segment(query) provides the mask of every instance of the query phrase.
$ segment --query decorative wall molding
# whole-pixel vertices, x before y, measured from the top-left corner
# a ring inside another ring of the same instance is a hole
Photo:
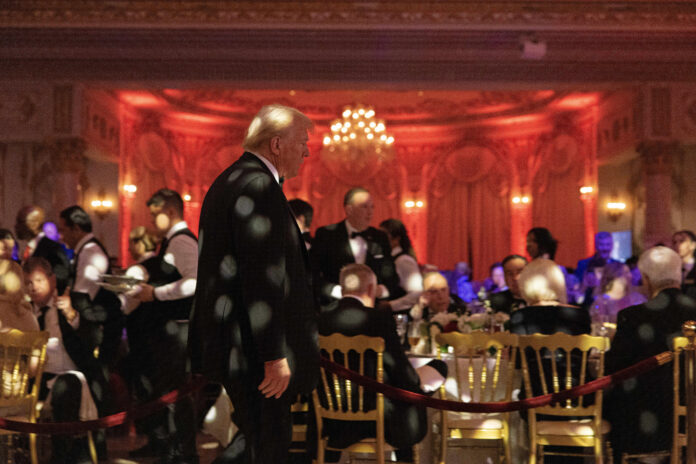
[[[421,2],[395,0],[374,2],[356,1],[327,2],[312,0],[290,2],[272,1],[198,1],[136,0],[105,3],[98,0],[15,0],[4,2],[4,8],[0,12],[0,24],[18,26],[106,26],[110,25],[183,27],[200,24],[229,27],[250,26],[263,27],[285,25],[295,28],[316,29],[328,27],[363,28],[385,25],[391,28],[437,27],[450,29],[531,26],[542,27],[627,28],[643,26],[673,28],[686,28],[696,25],[696,6],[694,2],[682,1],[669,2],[630,0],[611,2],[595,0],[557,2],[550,0],[540,0],[529,2],[519,0],[487,1]]]

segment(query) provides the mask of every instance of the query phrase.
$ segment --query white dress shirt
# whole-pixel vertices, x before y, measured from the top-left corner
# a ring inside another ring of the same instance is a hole
[[[262,156],[252,152],[249,152],[261,160],[264,164],[271,172],[276,182],[280,183],[279,179],[279,174],[276,168],[275,167],[269,160]]]
[[[197,242],[187,235],[181,235],[171,238],[175,233],[188,227],[185,221],[182,220],[172,226],[165,236],[168,241],[166,253],[164,257],[164,261],[174,266],[182,277],[177,281],[155,288],[154,293],[157,300],[166,301],[176,300],[193,296],[195,292],[196,287],[198,260],[198,246]]]
[[[362,236],[358,236],[351,238],[352,232],[358,232],[358,230],[351,225],[347,219],[345,223],[348,235],[349,242],[350,246],[355,262],[361,264],[365,264],[366,257],[367,253],[367,242]]]
[[[49,338],[46,349],[46,359],[44,371],[49,373],[60,374],[78,369],[65,349],[60,328],[59,321],[58,310],[55,304],[55,298],[53,298],[47,304],[48,308],[44,315],[44,330],[49,332]],[[79,327],[79,314],[69,323],[74,328]],[[41,308],[34,306],[34,313],[37,318],[41,315]]]
[[[93,233],[89,233],[79,241],[75,249],[76,260],[79,254],[79,259],[76,263],[76,267],[75,280],[71,291],[87,293],[92,301],[101,287],[97,283],[101,281],[101,275],[106,274],[109,268],[109,258],[95,242],[86,243],[94,237]]]
[[[422,281],[422,276],[418,264],[414,258],[407,254],[403,254],[395,259],[395,267],[400,280],[400,285],[408,294],[389,302],[393,311],[399,311],[409,309],[417,302],[423,290]],[[402,248],[398,246],[392,249],[391,255],[395,256],[402,252]]]

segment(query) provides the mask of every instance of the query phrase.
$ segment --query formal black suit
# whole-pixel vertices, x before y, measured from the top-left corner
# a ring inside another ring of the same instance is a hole
[[[245,153],[216,179],[207,193],[201,210],[198,279],[189,332],[189,345],[193,371],[204,374],[210,380],[224,383],[235,407],[233,420],[241,430],[225,452],[231,462],[284,462],[291,434],[289,405],[297,395],[311,393],[318,378],[318,344],[316,328],[317,311],[314,303],[308,256],[301,234],[281,188],[270,171],[256,155]],[[279,400],[263,398],[257,389],[264,376],[264,362],[287,357],[292,375],[289,387]],[[243,449],[243,456],[234,453]]]
[[[508,289],[500,292],[496,292],[489,295],[489,301],[494,312],[503,312],[509,314],[527,305],[522,299],[516,298],[510,290]]]
[[[421,393],[420,378],[408,360],[398,338],[395,322],[391,312],[366,307],[357,298],[346,297],[324,308],[319,319],[319,334],[324,335],[339,333],[347,336],[364,335],[383,338],[385,342],[385,350],[383,358],[384,375],[383,379],[384,383],[409,391]],[[422,440],[427,431],[426,408],[385,398],[385,437],[387,442],[396,448],[407,449]],[[344,447],[357,442],[364,438],[375,436],[375,428],[365,423],[346,422],[327,420],[324,424],[324,430],[329,439],[329,446]],[[374,377],[376,370],[376,356],[365,358],[365,374]],[[371,396],[371,401],[365,401],[368,408],[374,406],[375,397]],[[357,361],[353,367],[349,362],[349,367],[358,371]],[[356,395],[354,403],[358,404]]]
[[[31,256],[34,257],[41,257],[45,259],[49,262],[56,277],[57,287],[58,292],[62,295],[70,280],[71,276],[71,271],[70,262],[64,250],[59,243],[52,240],[44,236],[38,242]]]
[[[316,232],[310,253],[312,262],[312,267],[315,274],[315,286],[323,305],[334,300],[331,296],[331,291],[339,281],[339,274],[342,267],[355,261],[349,241],[348,233],[345,221],[319,228]],[[365,264],[371,268],[377,277],[378,283],[386,286],[390,293],[389,299],[393,299],[405,294],[401,287],[392,256],[388,239],[385,233],[373,227],[369,227],[364,232],[363,238],[367,241]]]
[[[639,452],[671,449],[673,397],[672,364],[667,364],[636,378],[628,380],[610,390],[605,397],[604,406],[605,417],[612,423],[610,439],[618,463],[622,452]],[[688,320],[696,320],[696,301],[676,289],[666,289],[646,303],[623,309],[617,315],[617,331],[605,360],[606,372],[610,374],[656,354],[671,350],[673,337],[681,336],[681,324]]]

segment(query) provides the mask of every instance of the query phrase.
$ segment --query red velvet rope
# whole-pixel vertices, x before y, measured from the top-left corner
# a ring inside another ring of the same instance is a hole
[[[444,400],[400,389],[378,382],[374,379],[363,376],[336,363],[323,356],[320,359],[320,363],[326,370],[393,399],[437,409],[461,412],[480,413],[498,413],[535,408],[598,391],[611,385],[639,375],[672,361],[673,357],[672,352],[664,352],[641,361],[615,373],[563,391],[511,402],[501,402],[471,403],[449,400]]]
[[[138,405],[135,409],[124,411],[94,420],[84,421],[53,423],[33,423],[0,418],[0,429],[10,430],[15,432],[41,434],[60,435],[71,435],[85,433],[93,430],[114,427],[129,421],[137,420],[148,416],[155,412],[188,396],[201,389],[207,382],[203,377],[197,376],[181,388],[168,393],[155,400],[142,405]]]

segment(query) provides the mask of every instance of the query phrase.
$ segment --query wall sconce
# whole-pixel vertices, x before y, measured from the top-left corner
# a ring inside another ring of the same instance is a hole
[[[424,202],[420,200],[408,200],[404,202],[404,206],[409,210],[414,208],[421,208],[424,206]]]
[[[100,189],[96,199],[92,200],[91,205],[92,209],[97,216],[102,220],[110,213],[113,208],[113,201],[105,198],[106,194],[104,189]]]
[[[190,202],[192,198],[190,194],[184,194],[182,197],[183,201]]]
[[[611,221],[616,222],[622,215],[626,208],[626,203],[617,200],[613,200],[606,203],[606,207],[608,216]]]
[[[529,196],[516,196],[511,199],[512,203],[517,205],[522,204],[528,204],[532,201],[531,200]]]

